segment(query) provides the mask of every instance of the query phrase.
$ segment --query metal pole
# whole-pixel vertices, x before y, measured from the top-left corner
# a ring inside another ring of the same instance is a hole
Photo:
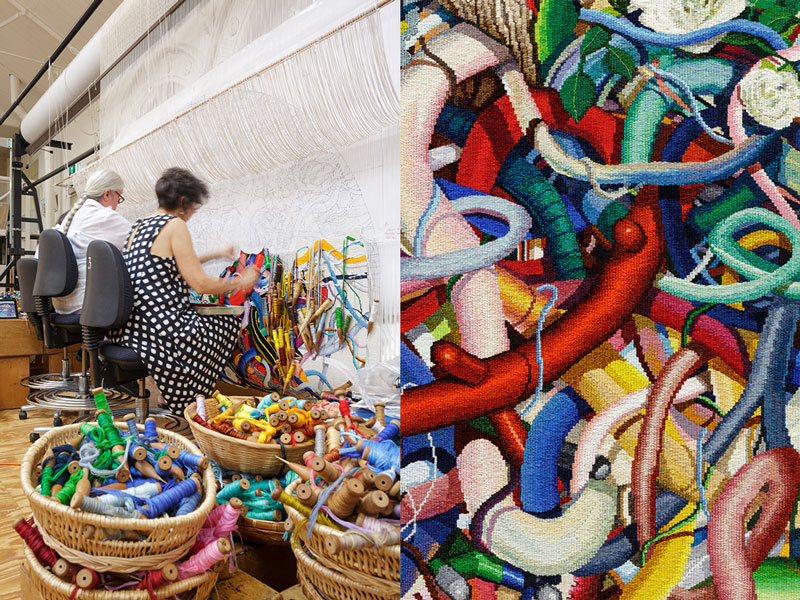
[[[0,119],[0,126],[9,117],[31,89],[47,71],[53,63],[67,46],[90,17],[103,1],[101,0],[94,0],[48,59],[42,66],[39,71],[28,84],[4,115]]]
[[[99,148],[97,145],[58,167],[36,180],[32,182],[23,189],[21,193],[26,193],[41,183],[49,179],[80,161],[95,153]]]

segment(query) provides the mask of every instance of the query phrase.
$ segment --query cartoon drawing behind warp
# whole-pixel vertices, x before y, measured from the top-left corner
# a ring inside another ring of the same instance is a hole
[[[405,599],[649,600],[671,598],[796,599],[800,583],[797,501],[800,478],[800,337],[796,337],[800,306],[800,124],[800,2],[783,0],[471,0],[403,1],[401,29],[402,256],[403,592]]]

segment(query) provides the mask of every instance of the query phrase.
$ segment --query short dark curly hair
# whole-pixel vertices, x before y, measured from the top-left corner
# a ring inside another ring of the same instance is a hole
[[[194,205],[201,205],[208,195],[208,186],[188,170],[176,167],[166,169],[156,183],[155,190],[158,199],[159,207],[169,211],[180,209],[186,209]]]

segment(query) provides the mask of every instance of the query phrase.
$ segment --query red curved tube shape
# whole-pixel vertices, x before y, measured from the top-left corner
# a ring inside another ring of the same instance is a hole
[[[651,288],[656,274],[662,262],[665,250],[655,187],[646,185],[639,194],[629,214],[614,225],[615,244],[609,260],[604,264],[587,296],[560,319],[545,329],[542,334],[542,352],[545,382],[549,382],[560,376],[578,360],[594,349],[617,330]],[[538,375],[535,340],[531,338],[518,347],[484,360],[487,374],[476,384],[450,377],[405,390],[402,397],[402,434],[406,436],[425,432],[477,417],[501,408],[511,408],[535,391]]]

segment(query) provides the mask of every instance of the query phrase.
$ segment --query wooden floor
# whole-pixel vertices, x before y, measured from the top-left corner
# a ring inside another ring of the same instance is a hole
[[[0,562],[0,600],[16,600],[27,597],[22,593],[20,582],[20,565],[23,559],[23,542],[13,530],[16,521],[30,515],[30,506],[22,490],[20,482],[20,464],[25,453],[30,447],[29,434],[34,426],[52,426],[52,415],[32,411],[24,422],[18,419],[18,410],[0,410],[0,545],[4,551],[4,560]],[[294,558],[287,546],[243,546],[236,548],[241,559],[238,563],[248,571],[237,570],[233,575],[222,576],[212,597],[215,600],[272,600],[279,590],[292,589],[291,599],[298,598],[294,570]],[[70,421],[65,417],[65,423]]]

